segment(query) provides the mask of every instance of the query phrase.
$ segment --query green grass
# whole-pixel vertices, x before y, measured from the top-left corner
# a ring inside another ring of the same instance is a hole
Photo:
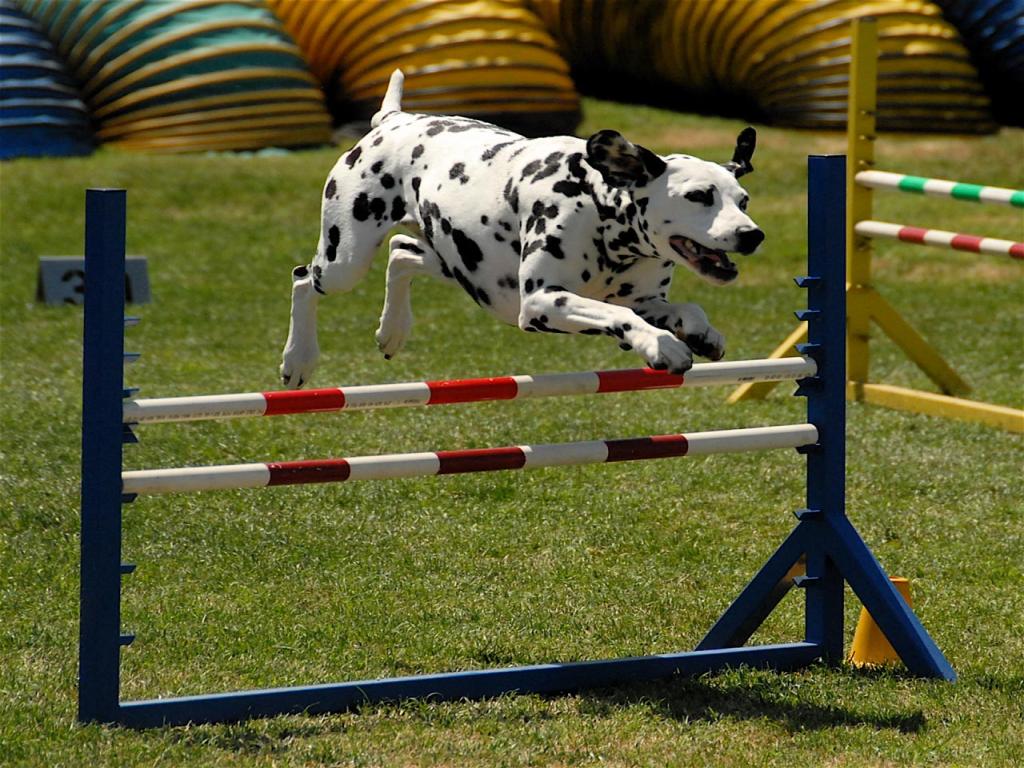
[[[890,573],[910,577],[918,613],[962,677],[955,685],[917,680],[895,671],[869,673],[819,667],[788,675],[749,672],[553,697],[508,697],[490,702],[375,706],[351,714],[136,732],[75,724],[81,311],[34,303],[36,256],[80,253],[84,186],[129,188],[129,252],[149,256],[153,296],[128,344],[144,354],[128,375],[144,396],[272,389],[287,322],[290,267],[307,261],[316,243],[320,185],[337,149],[275,157],[201,156],[167,158],[102,152],[88,159],[11,162],[2,166],[0,341],[0,763],[12,765],[651,765],[1019,765],[1024,759],[1024,539],[1021,439],[983,427],[851,405],[849,436],[849,513]],[[124,558],[139,565],[124,587],[124,626],[139,638],[123,654],[123,696],[137,698],[503,665],[663,652],[691,648],[792,526],[790,510],[802,505],[801,463],[789,452],[584,468],[146,499],[125,508]],[[780,390],[766,402],[724,407],[720,389],[147,428],[125,457],[130,468],[545,442],[800,421],[802,404]],[[322,304],[320,385],[633,366],[637,359],[599,338],[525,335],[488,319],[456,289],[423,281],[414,287],[415,338],[395,361],[382,361],[372,342],[384,283],[381,259],[364,284]],[[991,401],[1022,407],[1023,280],[1017,262],[930,249],[879,245],[876,272],[879,287]],[[769,240],[732,288],[715,290],[681,274],[672,297],[700,301],[729,340],[731,358],[762,357],[789,331],[803,294],[789,280],[804,264],[806,152],[843,151],[840,135],[762,129],[754,174],[744,180]],[[993,138],[881,139],[879,168],[1019,187],[1023,133],[1008,130]],[[740,123],[590,101],[582,132],[615,126],[654,149],[727,159]],[[1020,213],[991,206],[878,194],[878,218],[1021,239]],[[872,346],[878,380],[927,388],[922,376],[886,342]],[[785,642],[802,636],[800,605],[791,596],[756,639]],[[850,597],[846,622],[851,633],[860,606]]]

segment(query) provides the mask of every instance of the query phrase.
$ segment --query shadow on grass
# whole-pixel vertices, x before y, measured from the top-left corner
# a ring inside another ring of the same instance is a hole
[[[867,726],[880,730],[891,729],[908,734],[922,731],[927,722],[920,708],[905,712],[873,710],[870,705],[858,710],[834,705],[822,705],[798,700],[798,694],[790,686],[780,685],[776,677],[735,682],[712,678],[688,678],[631,685],[581,695],[580,711],[600,715],[609,714],[618,709],[640,706],[664,718],[682,721],[761,720],[777,722],[792,732],[842,727]]]
[[[776,723],[792,732],[863,726],[913,735],[925,729],[927,721],[920,707],[900,711],[886,702],[866,697],[864,705],[856,708],[802,701],[800,687],[773,673],[754,673],[753,677],[714,676],[699,678],[676,678],[536,697],[533,705],[526,704],[532,720],[560,718],[553,710],[543,711],[553,702],[570,698],[576,699],[578,714],[608,718],[623,710],[643,710],[656,717],[687,723],[760,720]],[[174,742],[195,747],[209,747],[239,753],[281,754],[290,750],[297,742],[347,730],[360,718],[409,718],[440,729],[473,721],[459,713],[460,702],[416,700],[367,703],[348,712],[310,716],[293,715],[231,723],[166,729]],[[851,671],[853,678],[882,681],[914,678],[899,668]],[[1006,689],[1009,682],[994,677],[990,682],[992,688]],[[499,654],[487,654],[490,663],[509,662]],[[501,719],[501,713],[484,709],[483,717]],[[1014,678],[1008,685],[1021,687],[1021,678]],[[498,699],[520,699],[516,694],[505,694]],[[522,711],[508,717],[521,721]]]

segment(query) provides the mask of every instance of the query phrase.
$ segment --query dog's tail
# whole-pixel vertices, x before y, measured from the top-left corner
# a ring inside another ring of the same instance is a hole
[[[371,118],[371,127],[377,127],[386,116],[392,113],[401,112],[401,102],[403,93],[404,75],[400,69],[395,69],[391,76],[388,87],[382,103],[381,109]]]

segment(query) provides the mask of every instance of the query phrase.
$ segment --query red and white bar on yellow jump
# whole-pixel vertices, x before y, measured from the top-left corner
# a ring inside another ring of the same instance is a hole
[[[157,494],[380,479],[401,478],[613,462],[755,451],[808,446],[818,442],[817,428],[810,424],[789,425],[665,435],[634,438],[387,455],[305,461],[279,462],[131,471],[122,473],[122,492],[126,494]]]
[[[128,423],[176,422],[228,418],[448,404],[701,386],[726,385],[748,382],[794,380],[815,375],[817,366],[809,357],[696,364],[683,376],[647,369],[597,371],[352,386],[333,388],[166,398],[125,400],[122,419]]]
[[[928,245],[978,253],[989,253],[1001,255],[1008,255],[1016,259],[1024,259],[1024,243],[995,238],[985,237],[939,230],[922,228],[871,220],[864,220],[856,223],[855,230],[857,234],[868,237],[892,239],[910,243]]]

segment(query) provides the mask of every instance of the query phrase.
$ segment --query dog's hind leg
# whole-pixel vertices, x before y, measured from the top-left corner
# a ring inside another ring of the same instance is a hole
[[[320,296],[351,291],[366,274],[384,234],[395,221],[385,216],[368,216],[354,222],[346,213],[358,204],[352,203],[352,194],[335,195],[336,185],[333,172],[326,187],[321,219],[321,234],[316,255],[309,267],[298,267],[293,271],[290,322],[288,336],[283,353],[280,374],[283,384],[290,388],[298,388],[309,382],[317,363],[319,352],[317,337],[317,304]]]
[[[390,250],[386,276],[386,287],[383,307],[379,326],[375,336],[378,346],[388,360],[401,349],[410,334],[413,320],[411,305],[411,281],[418,275],[428,275],[438,278],[446,277],[446,269],[438,255],[424,240],[404,235],[395,235],[389,242]]]

